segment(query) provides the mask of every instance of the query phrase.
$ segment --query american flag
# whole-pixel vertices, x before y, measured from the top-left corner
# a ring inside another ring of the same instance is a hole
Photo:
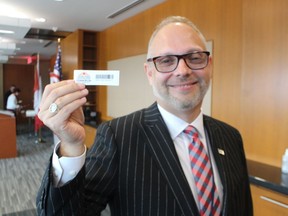
[[[50,73],[50,83],[54,83],[58,82],[62,80],[62,73],[61,56],[61,47],[59,43],[58,48],[58,50],[56,58],[53,72]]]

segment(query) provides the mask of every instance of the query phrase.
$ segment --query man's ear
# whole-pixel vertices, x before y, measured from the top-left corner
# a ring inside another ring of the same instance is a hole
[[[148,80],[151,85],[152,80],[153,72],[149,64],[150,63],[145,62],[144,65],[144,70],[148,79]]]
[[[212,80],[213,74],[213,59],[210,55],[209,57],[209,61],[208,65],[210,73],[210,77]]]

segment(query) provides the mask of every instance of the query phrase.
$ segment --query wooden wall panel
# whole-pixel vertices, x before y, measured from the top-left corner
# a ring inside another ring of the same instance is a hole
[[[25,105],[25,108],[29,109],[33,109],[33,99],[34,95],[33,91],[34,83],[34,65],[26,65],[8,64],[4,64],[3,67],[3,71],[4,73],[3,78],[3,82],[4,92],[6,92],[9,88],[11,84],[13,84],[17,86],[17,87],[21,89],[21,92],[19,96],[19,99],[23,101],[23,105]]]
[[[82,64],[80,58],[82,58],[82,53],[80,47],[82,47],[82,44],[79,44],[79,35],[80,37],[79,31],[75,31],[67,36],[65,39],[61,41],[62,56],[61,57],[62,63],[62,67],[63,79],[73,79],[73,71],[76,69],[82,69]]]
[[[34,75],[35,61],[32,65],[23,64],[3,64],[3,88],[5,93],[8,89],[12,83],[22,90],[19,96],[19,100],[22,100],[23,110],[33,109],[34,103],[34,94],[33,90],[34,86]],[[49,60],[40,60],[40,73],[42,81],[43,89],[50,82],[49,71]],[[29,121],[25,117],[24,112],[23,115],[18,115],[17,119],[17,123],[23,123]]]
[[[54,67],[56,59],[56,54],[52,56],[51,57],[49,63],[49,70],[51,73],[54,69]]]
[[[284,0],[276,0],[272,1],[266,0],[255,0],[253,1],[245,0],[243,6],[243,64],[241,73],[242,77],[242,86],[239,106],[241,106],[241,130],[243,131],[245,144],[246,144],[247,156],[252,159],[278,166],[281,166],[281,158],[285,148],[288,148],[288,84],[288,40],[288,1]]]
[[[43,92],[45,87],[45,86],[50,83],[50,72],[53,71],[53,66],[51,71],[51,61],[49,60],[41,60],[40,63],[40,73],[42,81],[43,88]],[[34,93],[33,96],[34,98]],[[56,50],[55,51],[56,53]],[[55,64],[55,61],[54,62]]]

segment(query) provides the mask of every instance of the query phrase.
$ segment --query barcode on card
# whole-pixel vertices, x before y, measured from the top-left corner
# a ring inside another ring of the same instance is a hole
[[[97,74],[95,78],[98,79],[114,79],[114,75],[112,74],[98,74],[98,76]]]

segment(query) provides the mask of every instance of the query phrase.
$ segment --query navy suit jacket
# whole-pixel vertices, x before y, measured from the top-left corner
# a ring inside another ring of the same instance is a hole
[[[99,215],[108,202],[113,216],[165,216],[198,216],[199,213],[190,188],[180,164],[173,142],[155,102],[150,107],[102,124],[98,127],[95,142],[87,154],[86,163],[74,180],[59,188],[52,187],[51,162],[45,173],[42,182],[37,198],[37,215]],[[236,129],[224,123],[204,115],[204,126],[207,132],[212,151],[217,165],[224,190],[223,195],[222,215],[233,216],[246,216],[253,215],[253,210],[245,157],[241,136]],[[218,149],[224,150],[225,154],[219,154]]]

